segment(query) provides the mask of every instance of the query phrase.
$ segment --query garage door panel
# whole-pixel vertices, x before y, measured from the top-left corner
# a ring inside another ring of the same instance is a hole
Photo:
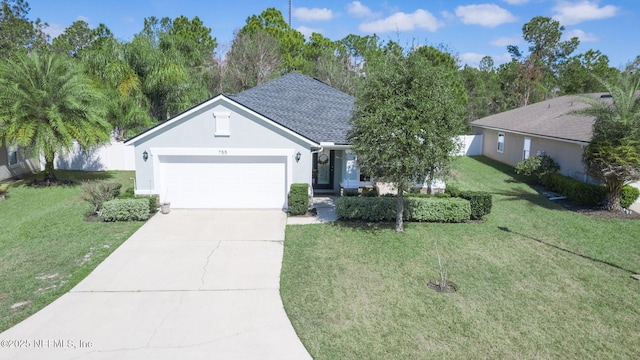
[[[179,208],[281,208],[285,205],[286,193],[286,157],[234,156],[167,156],[160,159],[161,166],[162,190],[165,198],[172,203],[172,207]]]

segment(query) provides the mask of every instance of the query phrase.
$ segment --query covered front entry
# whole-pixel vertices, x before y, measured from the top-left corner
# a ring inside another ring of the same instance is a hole
[[[286,156],[241,156],[227,155],[223,156],[205,155],[160,155],[158,160],[159,164],[159,173],[157,179],[159,183],[160,197],[161,201],[169,201],[172,208],[217,208],[221,209],[242,208],[250,209],[263,208],[281,209],[286,206],[288,165]]]
[[[335,155],[335,151],[324,149],[319,152],[313,154],[313,172],[312,181],[314,189],[323,190],[334,190]]]

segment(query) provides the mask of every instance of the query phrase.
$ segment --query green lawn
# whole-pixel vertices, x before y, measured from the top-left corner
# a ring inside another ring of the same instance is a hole
[[[281,287],[285,308],[298,334],[314,359],[637,359],[640,351],[640,282],[630,278],[631,272],[640,272],[640,221],[596,219],[566,210],[543,198],[513,174],[512,168],[479,157],[459,159],[455,182],[460,188],[489,191],[494,194],[494,207],[486,222],[463,224],[429,224],[407,223],[405,233],[396,234],[392,224],[341,223],[287,227]],[[450,294],[437,293],[426,287],[426,282],[439,278],[435,242],[458,292]]]
[[[87,275],[126,239],[141,226],[143,222],[115,223],[85,222],[84,217],[91,209],[91,205],[80,199],[80,181],[88,179],[103,179],[123,183],[122,192],[132,185],[133,172],[92,172],[56,171],[57,178],[73,180],[76,185],[41,188],[26,187],[28,180],[17,182],[8,188],[7,199],[0,203],[0,297],[0,331],[5,330],[31,315],[69,290]],[[28,305],[12,309],[12,305],[30,301]]]

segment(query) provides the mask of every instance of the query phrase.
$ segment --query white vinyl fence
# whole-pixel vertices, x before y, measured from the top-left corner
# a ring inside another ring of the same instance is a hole
[[[457,137],[462,146],[457,156],[473,156],[482,155],[483,139],[483,135],[462,135]]]
[[[92,171],[117,170],[135,170],[134,153],[134,146],[125,146],[124,143],[112,140],[112,142],[91,151],[85,153],[81,151],[79,146],[76,144],[71,152],[65,156],[57,156],[54,164],[56,169]],[[40,163],[44,171],[44,159]]]

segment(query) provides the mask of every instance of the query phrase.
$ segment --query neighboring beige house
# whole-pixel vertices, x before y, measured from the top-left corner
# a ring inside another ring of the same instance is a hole
[[[0,181],[19,176],[33,173],[39,171],[40,167],[39,161],[36,159],[27,157],[25,151],[19,147],[11,146],[5,146],[4,144],[0,144]]]
[[[561,166],[560,173],[585,182],[596,182],[587,175],[582,160],[583,149],[591,140],[594,118],[589,116],[569,115],[573,111],[581,109],[586,107],[577,96],[562,96],[472,121],[473,134],[483,135],[482,154],[488,157],[515,167],[522,160],[539,153],[549,155]],[[588,96],[600,97],[609,102],[610,98],[605,94],[592,94]]]

